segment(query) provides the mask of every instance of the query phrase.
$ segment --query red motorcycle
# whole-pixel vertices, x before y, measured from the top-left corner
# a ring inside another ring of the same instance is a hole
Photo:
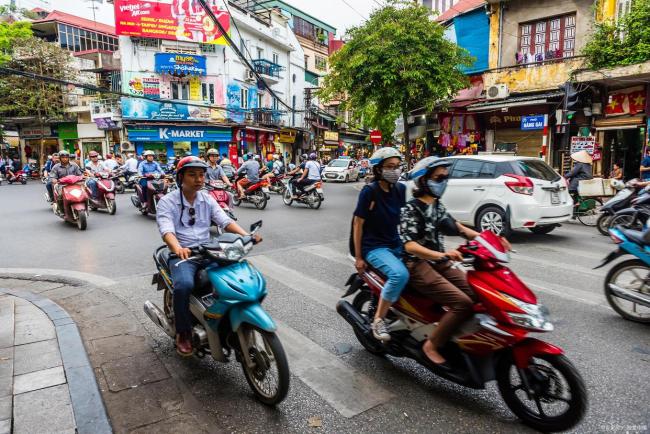
[[[237,190],[233,199],[233,204],[236,206],[240,206],[242,202],[252,203],[257,209],[261,210],[265,209],[270,198],[268,183],[268,181],[264,179],[260,179],[260,181],[250,185],[245,189],[245,195],[243,199],[239,199],[239,194]]]
[[[228,216],[233,220],[237,220],[230,206],[232,199],[230,193],[226,190],[226,186],[224,182],[219,180],[211,180],[206,183],[205,190],[213,197]]]
[[[580,422],[587,410],[587,395],[584,383],[578,371],[564,355],[562,349],[527,335],[531,332],[548,332],[553,330],[546,308],[541,305],[532,291],[509,269],[501,264],[509,262],[509,254],[504,250],[498,237],[488,230],[474,240],[458,248],[464,257],[463,264],[475,268],[467,273],[468,281],[478,300],[474,307],[474,316],[463,324],[440,352],[447,360],[447,369],[431,363],[421,347],[445,312],[445,308],[407,288],[387,316],[391,340],[385,344],[375,339],[370,328],[385,279],[377,270],[370,268],[360,275],[354,273],[346,283],[349,287],[343,298],[358,292],[351,304],[343,299],[337,303],[337,312],[352,326],[356,336],[364,348],[373,354],[412,358],[437,375],[464,386],[482,390],[487,382],[496,380],[501,395],[508,406],[526,425],[543,432],[568,430]]]
[[[165,176],[157,173],[153,174],[149,174],[136,178],[135,183],[135,188],[136,194],[131,196],[131,200],[134,206],[144,215],[153,214],[155,215],[157,210],[157,204],[168,191],[168,184]],[[147,179],[147,200],[143,203],[143,194],[142,187],[139,182],[142,178]]]
[[[97,197],[93,199],[92,195],[89,195],[90,207],[93,210],[102,209],[107,211],[110,215],[114,215],[116,212],[116,206],[115,195],[116,185],[113,179],[113,175],[109,172],[99,172],[94,174],[97,187]],[[88,181],[86,181],[86,186],[89,190]]]
[[[276,193],[280,194],[282,196],[285,192],[287,188],[286,182],[283,180],[287,177],[283,174],[275,175],[269,179],[268,178],[269,184],[269,190]]]
[[[24,186],[27,182],[27,178],[28,179],[27,175],[23,170],[19,170],[15,172],[13,172],[13,176],[8,174],[6,176],[6,181],[10,184],[16,183],[20,183]]]
[[[54,201],[52,205],[54,213],[65,221],[76,224],[81,231],[87,229],[88,205],[89,196],[83,182],[85,177],[73,175],[69,175],[59,179],[54,188]]]

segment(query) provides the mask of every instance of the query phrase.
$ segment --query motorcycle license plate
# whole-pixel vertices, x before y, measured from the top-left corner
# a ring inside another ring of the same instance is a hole
[[[262,191],[265,193],[269,193],[269,191],[270,191],[268,187],[262,187]]]
[[[559,191],[552,191],[551,194],[551,203],[552,205],[556,205],[560,204],[560,196]]]

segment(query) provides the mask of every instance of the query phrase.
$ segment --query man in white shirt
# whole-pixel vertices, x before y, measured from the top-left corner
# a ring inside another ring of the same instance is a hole
[[[309,156],[309,160],[305,164],[305,168],[299,180],[295,184],[300,195],[293,197],[296,199],[301,195],[304,194],[304,187],[305,187],[321,180],[320,164],[316,161],[317,157],[316,153],[311,153]]]
[[[124,169],[125,178],[129,181],[130,177],[136,175],[138,172],[138,161],[135,157],[134,154],[130,153],[123,167]]]
[[[107,171],[111,172],[116,169],[119,165],[119,163],[114,159],[112,154],[108,153],[107,155],[106,153],[105,161],[103,162],[103,166]]]

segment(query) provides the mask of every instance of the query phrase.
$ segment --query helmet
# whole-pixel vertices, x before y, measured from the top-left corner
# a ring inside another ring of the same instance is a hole
[[[306,160],[308,159],[308,155],[306,154],[302,154],[301,156],[301,160]]]
[[[258,160],[259,162],[260,158],[260,155],[255,155],[254,158],[254,160]]]
[[[248,159],[250,159],[254,157],[254,154],[252,152],[248,152],[246,155]]]
[[[219,156],[219,151],[213,148],[212,148],[207,150],[206,154],[208,157],[212,155]]]
[[[90,158],[97,157],[99,157],[99,154],[95,151],[90,151],[88,155],[89,155]]]
[[[390,158],[399,158],[401,161],[403,158],[401,154],[397,149],[390,147],[384,147],[374,152],[370,159],[370,164],[373,166],[380,166],[383,161]]]
[[[192,156],[192,153],[190,151],[186,151],[184,154],[185,157]]]
[[[59,157],[60,155],[61,154],[57,152],[57,153],[52,154],[52,157]]]
[[[150,156],[155,156],[155,153],[151,150],[148,150],[144,151],[142,155],[145,157],[149,156],[152,155]]]
[[[279,159],[279,155],[277,154],[273,154],[272,158],[274,159],[272,160],[277,160]]]
[[[313,152],[309,154],[309,159],[312,160],[316,160],[317,156],[317,154]]]
[[[70,154],[67,150],[63,150],[59,152],[58,156],[61,157],[65,157],[70,158]]]
[[[232,165],[232,163],[230,159],[226,158],[225,158],[221,161],[220,165]]]
[[[425,180],[437,167],[450,167],[453,163],[449,160],[445,160],[435,156],[431,156],[423,159],[418,162],[414,167],[410,174],[409,179],[412,180],[417,184],[420,179],[424,177]]]
[[[183,157],[177,164],[176,169],[177,170],[176,177],[176,181],[179,186],[181,185],[180,177],[183,172],[187,169],[192,168],[198,168],[203,169],[204,173],[208,169],[208,165],[204,161],[197,157],[193,156]]]

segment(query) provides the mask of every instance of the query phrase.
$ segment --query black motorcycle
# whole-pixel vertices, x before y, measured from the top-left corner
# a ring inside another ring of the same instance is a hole
[[[610,219],[608,229],[611,229],[619,226],[625,229],[630,229],[639,231],[643,230],[646,223],[650,218],[650,194],[646,193],[632,199],[629,207],[617,211],[615,215]]]
[[[608,231],[611,226],[612,219],[616,216],[617,212],[630,208],[633,200],[640,196],[648,193],[648,190],[638,186],[637,179],[626,182],[625,187],[620,190],[617,194],[606,202],[600,209],[601,214],[598,219],[596,225],[601,235],[610,236]]]

